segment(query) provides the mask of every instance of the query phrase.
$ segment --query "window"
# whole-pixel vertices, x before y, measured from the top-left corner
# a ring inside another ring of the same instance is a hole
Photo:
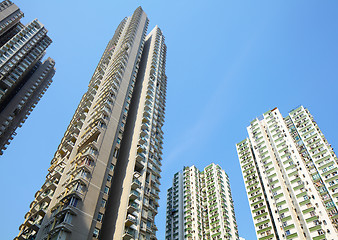
[[[100,222],[102,222],[103,216],[103,214],[102,213],[98,213],[97,221]]]
[[[119,148],[115,148],[114,153],[115,154],[113,154],[116,159],[117,157],[119,152]]]
[[[67,224],[71,224],[72,220],[72,216],[69,212],[67,213],[66,214],[64,218],[64,222],[69,223]]]
[[[110,170],[113,171],[114,169],[114,165],[112,163],[110,166]]]
[[[104,193],[108,194],[109,192],[109,187],[105,186]]]
[[[104,199],[102,199],[101,202],[101,207],[104,208],[105,208],[106,204],[106,200]]]
[[[111,182],[112,178],[112,176],[108,174],[107,179],[108,182]]]
[[[78,202],[78,199],[73,197],[72,197],[69,204],[70,205],[74,207],[76,207]]]
[[[91,163],[94,162],[90,159],[86,158],[83,162],[85,165],[90,166],[91,166]]]
[[[94,238],[98,238],[99,236],[99,229],[95,228],[93,232],[93,236]]]
[[[99,120],[98,126],[102,128],[106,128],[106,124],[100,121]]]

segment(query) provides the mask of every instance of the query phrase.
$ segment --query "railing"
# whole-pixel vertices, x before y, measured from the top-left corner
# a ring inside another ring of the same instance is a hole
[[[135,236],[135,230],[129,228],[125,228],[125,234],[131,235],[133,239]]]
[[[134,216],[130,214],[128,214],[127,217],[127,219],[133,222],[134,223],[136,223],[137,222],[137,218]]]
[[[133,194],[137,196],[138,197],[140,197],[140,193],[139,192],[135,190],[131,190],[130,194]]]
[[[130,201],[129,206],[135,207],[133,208],[138,209],[139,206],[140,205],[135,202],[131,202]]]
[[[142,153],[138,153],[137,156],[139,158],[141,158],[141,162],[145,163],[145,155]]]
[[[133,181],[135,183],[139,185],[141,185],[141,183],[138,179],[134,178]]]

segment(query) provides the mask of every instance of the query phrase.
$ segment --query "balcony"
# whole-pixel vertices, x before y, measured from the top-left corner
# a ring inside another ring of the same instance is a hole
[[[148,124],[150,123],[144,122],[143,121],[141,129],[144,130],[148,131],[149,132],[150,125]]]
[[[73,125],[70,130],[71,131],[75,134],[79,135],[78,134],[80,133],[80,129],[81,129],[78,125],[74,124]]]
[[[60,146],[63,146],[59,149],[58,149],[60,154],[62,158],[66,156],[68,153],[68,152],[67,148],[63,145]]]
[[[151,102],[150,101],[146,101],[145,105],[151,109],[153,107]]]
[[[62,164],[64,163],[60,164],[53,169],[50,168],[49,170],[50,172],[48,177],[51,179],[56,178],[56,179],[60,179],[64,169],[64,164]]]
[[[144,117],[151,118],[151,114],[150,111],[144,111],[143,114]]]
[[[138,179],[134,178],[133,179],[131,186],[132,189],[136,189],[141,186],[141,183]]]
[[[37,197],[37,201],[40,202],[40,201],[43,202],[48,202],[48,204],[51,200],[53,196],[54,192],[55,191],[49,190],[46,191],[42,193]]]
[[[157,209],[158,207],[154,205],[156,204],[149,204],[147,207],[151,209],[155,214],[155,216],[158,212]],[[157,203],[155,200],[154,203]]]
[[[85,185],[87,186],[89,182],[89,173],[84,174],[86,173],[80,171],[74,178],[72,182],[79,181],[80,181]]]
[[[144,108],[145,112],[151,113],[152,107],[152,105],[146,104]]]
[[[151,180],[152,185],[155,189],[159,191],[159,184],[157,183],[153,180]]]
[[[145,137],[140,137],[139,142],[141,145],[147,143],[148,141],[149,140]]]
[[[72,189],[70,190],[69,190],[61,200],[62,202],[65,199],[69,198],[73,196],[79,198],[81,200],[83,200],[84,192],[82,190]]]
[[[148,168],[151,169],[153,174],[158,176],[158,177],[162,176],[160,174],[161,170],[158,170],[155,166],[151,166],[151,164],[148,164]]]
[[[154,231],[158,231],[158,229],[156,225],[153,225],[152,228]]]
[[[88,163],[84,161],[82,162],[78,165],[78,169],[81,170],[81,169],[85,169],[89,172],[91,172],[94,166],[94,164],[90,163],[88,165]]]
[[[127,240],[134,239],[135,237],[135,230],[130,228],[125,228],[125,231],[123,235],[123,240]]]
[[[151,194],[154,198],[159,199],[159,191],[157,191],[153,189],[152,189],[150,193],[151,193]]]
[[[130,226],[137,223],[137,218],[133,215],[131,214],[127,214],[126,220],[125,222],[125,226],[131,227]]]
[[[96,159],[97,154],[98,156],[98,151],[92,148],[95,146],[92,147],[90,147],[81,155],[84,157],[88,157],[92,159]],[[94,144],[89,144],[92,145]]]
[[[162,166],[162,165],[161,161],[157,160],[156,159],[156,163],[158,166]],[[160,157],[159,158],[160,160]]]
[[[50,235],[54,235],[56,233],[60,231],[62,231],[70,233],[72,232],[72,225],[70,223],[63,221],[64,222],[56,223],[54,227],[50,232]]]
[[[149,122],[151,119],[151,117],[149,113],[147,112],[146,111],[144,115],[143,113],[143,117],[142,122]]]
[[[152,106],[153,101],[150,99],[146,99],[146,104],[151,104]]]
[[[56,188],[58,186],[54,183],[56,182],[51,182],[49,179],[49,181],[47,180],[42,187],[43,191],[45,191],[49,189],[53,190],[53,192]]]
[[[140,197],[140,193],[137,191],[133,189],[132,189],[130,193],[129,199],[134,200]]]
[[[137,152],[140,153],[146,153],[147,149],[146,151],[146,146],[144,145],[138,145],[138,147]]]
[[[89,142],[89,140],[95,140],[100,133],[100,129],[99,126],[96,126],[94,127],[90,130],[84,133],[81,137],[82,138],[78,145],[79,150],[86,142]]]
[[[142,137],[146,137],[145,138],[149,136],[149,130],[147,129],[142,129],[140,132],[140,136]]]
[[[89,181],[87,180],[89,179],[85,179],[87,178],[78,174],[77,176],[71,177],[67,184],[66,183],[66,188],[70,189],[75,187],[75,186],[79,184],[83,187],[87,186]]]
[[[76,125],[80,127],[81,129],[85,121],[85,118],[80,118],[82,119],[77,119],[77,121]]]
[[[129,202],[128,209],[128,213],[133,213],[134,211],[138,211],[139,209],[139,204],[133,201],[131,202]]]
[[[151,111],[150,107],[146,106],[144,110],[144,111],[143,115],[148,117],[151,118],[152,113],[152,109]]]
[[[67,205],[65,205],[61,207],[60,206],[58,212],[54,215],[56,218],[60,218],[58,217],[63,216],[68,213],[69,214],[73,215],[71,216],[75,216],[77,215],[77,211],[78,211],[73,205],[69,204],[69,203],[68,201]]]
[[[145,154],[141,152],[137,154],[136,159],[137,161],[143,163],[141,164],[145,164]]]
[[[153,91],[148,90],[147,93],[147,98],[151,99],[155,96],[154,95],[152,92]]]

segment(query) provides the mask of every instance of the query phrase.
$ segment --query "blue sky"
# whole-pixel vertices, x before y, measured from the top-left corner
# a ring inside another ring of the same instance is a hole
[[[165,137],[159,213],[156,218],[158,229],[158,239],[164,239],[166,190],[171,184],[173,174],[186,166],[195,165],[201,169],[212,162],[219,164],[229,174],[240,235],[248,240],[256,239],[236,151],[235,144],[247,136],[246,127],[252,119],[277,106],[284,115],[300,104],[308,108],[333,147],[338,146],[338,141],[334,134],[338,133],[337,90],[338,62],[337,1],[300,0],[296,1],[229,1],[222,0],[204,1],[194,0],[168,1],[150,0],[96,1],[78,0],[68,1],[22,0],[15,2],[25,14],[24,24],[37,18],[46,26],[54,43],[47,49],[47,55],[55,59],[57,71],[52,84],[1,158],[0,180],[3,196],[0,200],[1,223],[0,227],[2,239],[11,239],[16,235],[35,193],[43,184],[50,162],[78,104],[105,47],[119,23],[126,16],[130,16],[137,7],[141,5],[150,19],[149,30],[158,25],[165,35],[168,48],[167,63],[168,82],[166,120],[164,127]]]

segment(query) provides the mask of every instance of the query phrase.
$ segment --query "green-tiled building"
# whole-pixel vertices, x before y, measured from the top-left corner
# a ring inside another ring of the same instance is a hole
[[[317,125],[312,116],[306,108],[300,106],[290,112],[284,119],[277,108],[265,113],[251,122],[247,129],[249,137],[236,145],[245,184],[258,240],[275,239],[325,239],[332,240],[337,239],[337,217],[338,191],[337,158],[335,154]]]
[[[233,204],[228,176],[218,165],[210,164],[201,172],[194,166],[184,168],[182,172],[179,172],[174,175],[173,186],[168,189],[167,202],[166,235],[166,240],[189,239],[239,239]]]

